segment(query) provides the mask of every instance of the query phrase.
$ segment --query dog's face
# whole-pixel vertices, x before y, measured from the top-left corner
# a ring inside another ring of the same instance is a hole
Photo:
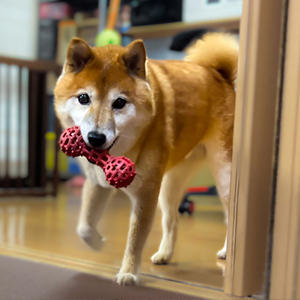
[[[84,140],[88,145],[102,150],[107,149],[114,155],[122,155],[131,149],[139,138],[143,130],[148,124],[153,116],[154,108],[151,94],[151,90],[146,78],[146,58],[145,49],[142,41],[135,41],[126,47],[114,46],[109,46],[98,48],[91,48],[83,40],[76,38],[70,42],[62,75],[58,79],[55,89],[55,110],[64,128],[79,125]]]

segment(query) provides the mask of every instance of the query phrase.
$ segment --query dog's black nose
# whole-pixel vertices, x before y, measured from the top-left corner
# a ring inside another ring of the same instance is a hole
[[[88,140],[91,146],[96,147],[101,147],[106,141],[106,136],[104,134],[96,132],[97,131],[92,131],[88,133]]]

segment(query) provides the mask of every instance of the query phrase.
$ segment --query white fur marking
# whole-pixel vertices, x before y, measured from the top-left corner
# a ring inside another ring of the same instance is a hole
[[[92,87],[89,87],[85,89],[80,89],[76,92],[76,96],[74,96],[67,100],[61,110],[62,113],[66,115],[70,116],[73,121],[74,125],[80,126],[81,131],[83,138],[86,143],[88,143],[88,141],[87,136],[88,132],[95,130],[95,122],[93,117],[89,115],[88,117],[87,114],[95,98],[96,92]],[[90,96],[91,104],[87,105],[83,105],[78,102],[77,96],[86,93]]]
[[[116,99],[120,97],[125,99],[129,102],[121,109],[113,109],[113,115],[115,127],[115,135],[119,138],[117,143],[112,149],[115,153],[119,153],[116,148],[122,149],[122,153],[127,150],[132,144],[132,142],[136,137],[134,133],[135,121],[137,116],[136,109],[135,105],[127,97],[127,96],[122,93],[116,88],[110,90],[107,97],[110,107]]]

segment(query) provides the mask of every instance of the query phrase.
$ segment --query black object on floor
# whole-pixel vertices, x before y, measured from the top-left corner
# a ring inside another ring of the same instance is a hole
[[[194,211],[194,202],[189,200],[186,198],[184,198],[180,205],[178,210],[180,214],[184,214],[185,212],[189,214],[190,215],[192,215]]]
[[[0,267],[1,271],[0,280],[0,299],[15,300],[87,300],[160,300],[160,299],[167,300],[199,300],[199,298],[157,289],[138,286],[123,287],[119,286],[111,280],[78,271],[62,268],[42,263],[38,263],[34,262],[6,256],[0,256]]]
[[[188,197],[192,195],[205,196],[216,196],[217,194],[217,190],[215,186],[210,186],[212,187],[193,187],[188,189],[178,209],[179,213],[182,214],[187,213],[190,215],[192,215],[195,209],[194,202],[188,199]]]

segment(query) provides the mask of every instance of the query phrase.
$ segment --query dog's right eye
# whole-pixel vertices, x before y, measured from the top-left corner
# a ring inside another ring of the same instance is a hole
[[[126,105],[127,101],[124,99],[120,97],[118,98],[113,102],[112,107],[114,109],[121,109]]]
[[[85,105],[89,104],[90,102],[90,96],[89,98],[88,94],[84,93],[85,94],[82,94],[77,97],[80,104]]]

